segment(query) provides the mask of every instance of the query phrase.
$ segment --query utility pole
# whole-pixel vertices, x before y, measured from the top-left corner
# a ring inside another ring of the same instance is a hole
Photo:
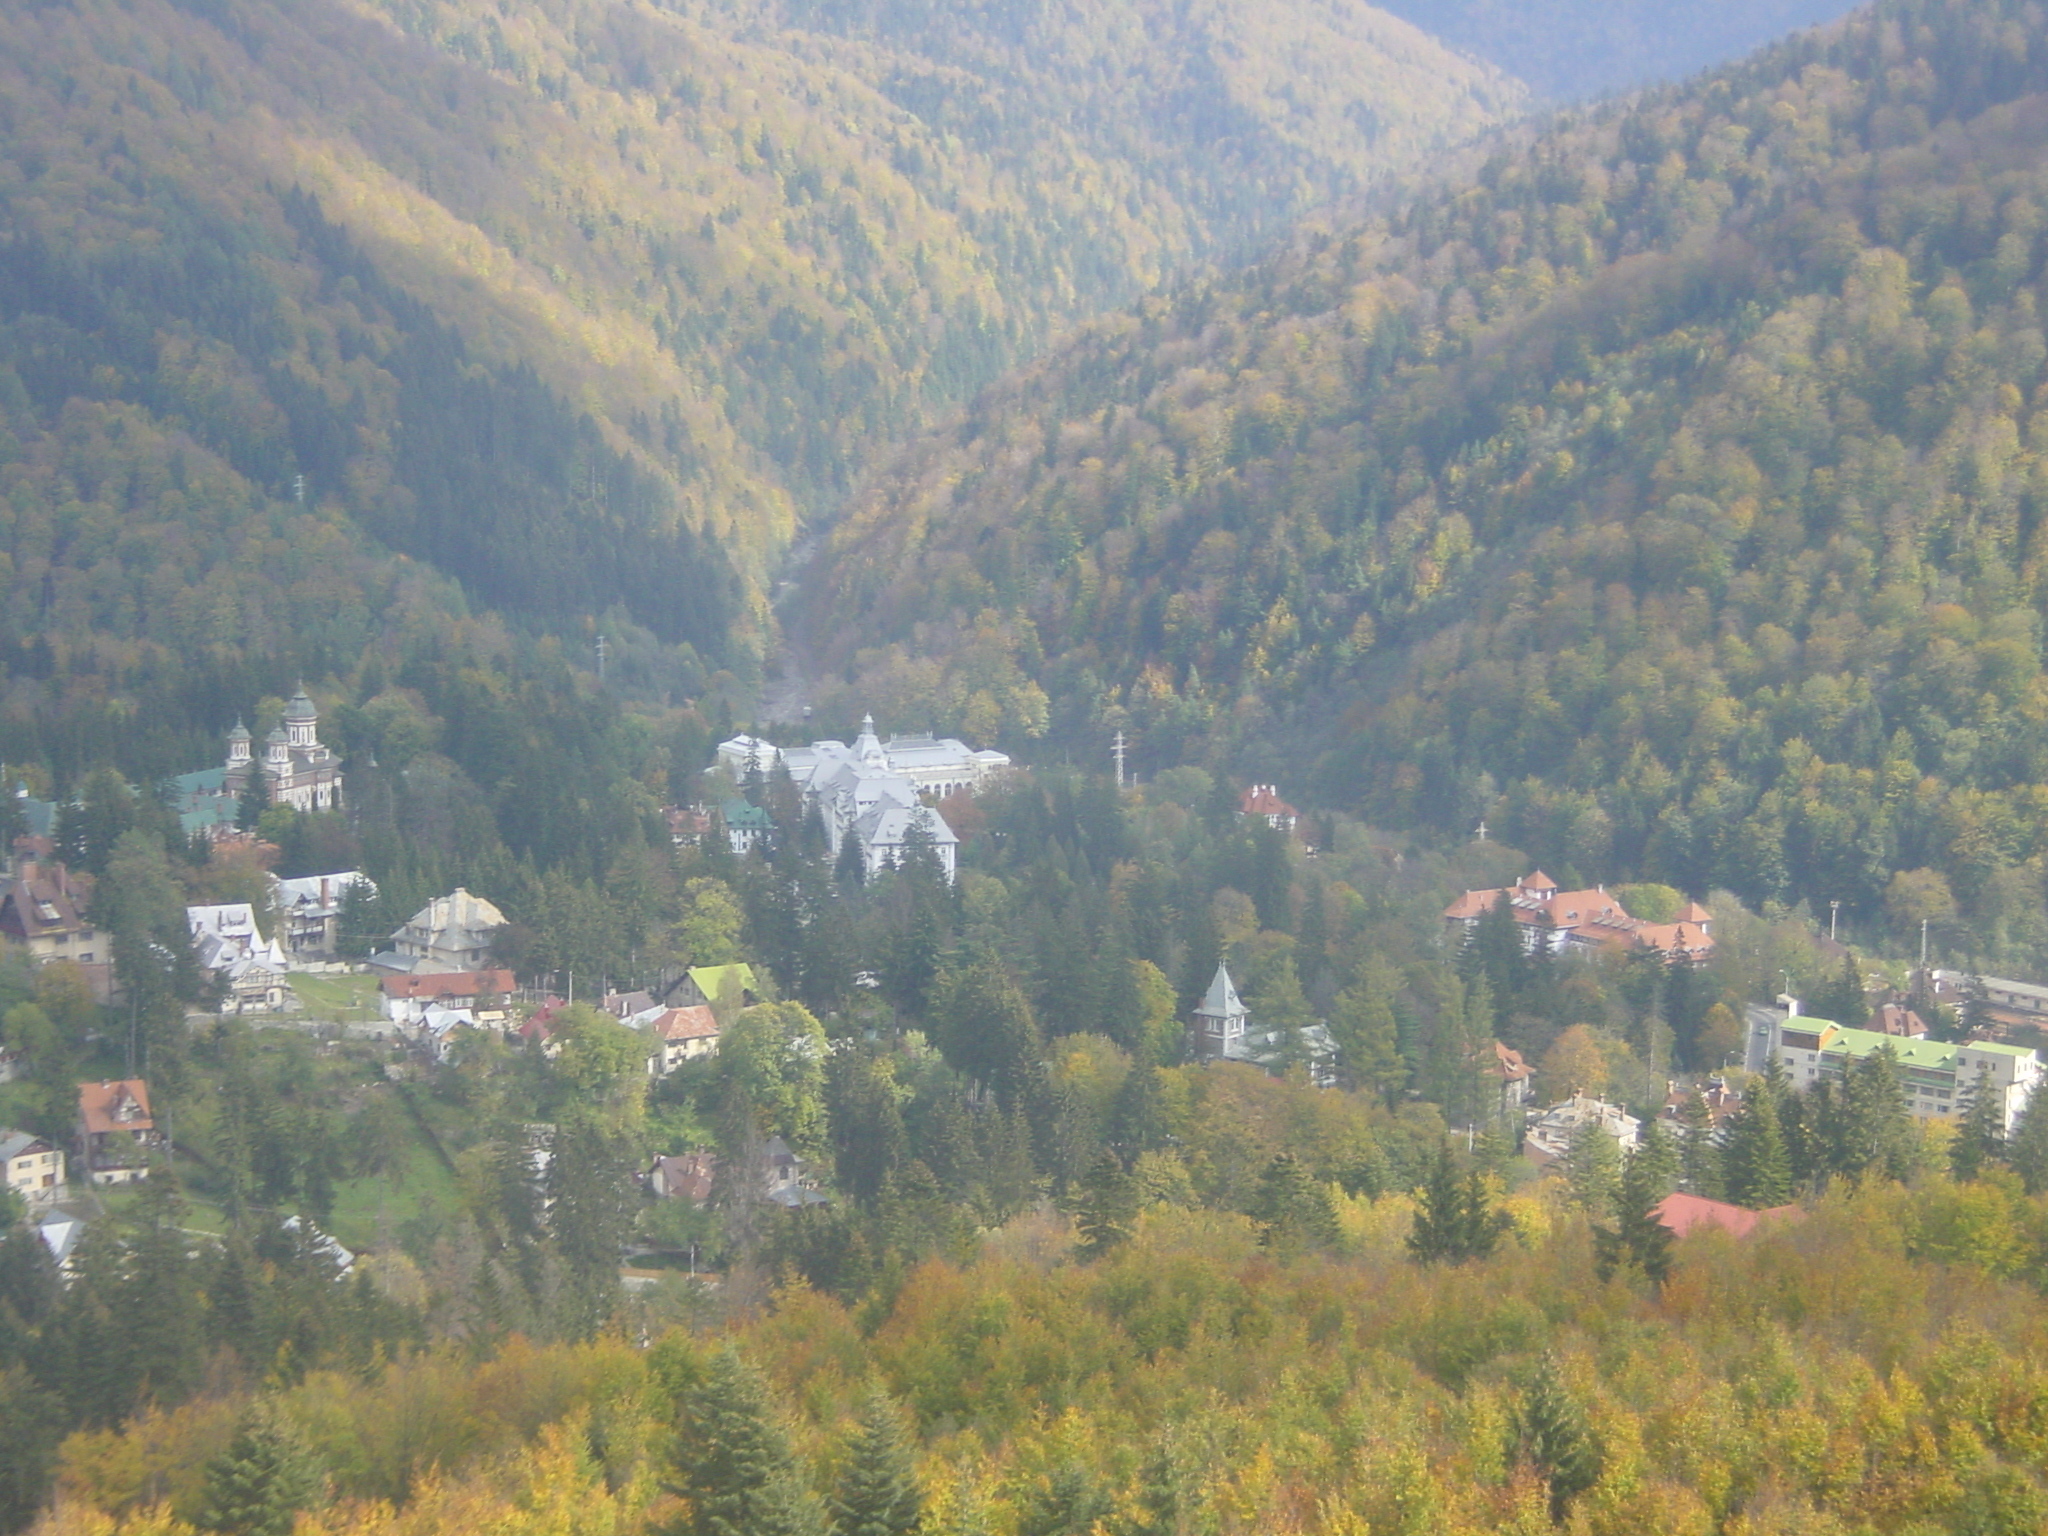
[[[596,638],[596,652],[597,666],[600,682],[604,681],[605,671],[605,666],[609,648],[606,636],[599,634]]]
[[[1116,782],[1119,789],[1125,787],[1126,777],[1125,771],[1126,743],[1124,732],[1119,728],[1113,743],[1113,753],[1116,775]]]
[[[1920,969],[1924,975],[1927,968],[1929,919],[1923,916],[1921,927],[1920,958]]]

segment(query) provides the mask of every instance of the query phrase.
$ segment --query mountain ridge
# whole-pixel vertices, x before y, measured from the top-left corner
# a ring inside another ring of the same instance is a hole
[[[1733,889],[1752,900],[1843,899],[1858,916],[1918,923],[1901,868],[1939,881],[1935,910],[1980,918],[1992,946],[2041,940],[2029,894],[2040,877],[2038,559],[2043,49],[2032,6],[1889,5],[1637,104],[1576,116],[1384,220],[1306,239],[1261,267],[1144,302],[992,391],[878,477],[833,535],[812,595],[811,632],[846,637],[825,661],[876,707],[1030,731],[1032,711],[1072,751],[1129,731],[1154,767],[1190,756],[1286,779],[1393,824],[1467,830],[1483,816],[1551,867]],[[1915,681],[1946,644],[1948,692]]]

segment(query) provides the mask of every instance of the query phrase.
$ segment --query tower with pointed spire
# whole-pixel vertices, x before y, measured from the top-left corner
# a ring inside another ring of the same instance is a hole
[[[343,779],[339,759],[318,739],[318,712],[301,684],[284,710],[282,723],[265,738],[262,766],[270,803],[309,812],[339,809]],[[241,795],[252,768],[252,735],[240,718],[228,735],[224,789],[229,798]]]
[[[1230,1054],[1230,1047],[1243,1039],[1247,1027],[1248,1012],[1237,994],[1226,964],[1219,962],[1215,975],[1202,1001],[1192,1012],[1195,1053],[1204,1059],[1221,1059]]]

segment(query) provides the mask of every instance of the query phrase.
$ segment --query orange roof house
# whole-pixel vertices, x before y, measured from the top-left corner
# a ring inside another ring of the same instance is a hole
[[[683,1062],[717,1054],[721,1028],[712,1008],[702,1005],[669,1008],[650,1022],[648,1027],[658,1043],[658,1049],[650,1059],[650,1070],[658,1076],[665,1076]]]
[[[1552,953],[1610,948],[1655,951],[1696,965],[1710,956],[1713,949],[1711,913],[1697,902],[1689,902],[1674,923],[1653,925],[1633,916],[1605,887],[1561,892],[1554,880],[1539,869],[1510,887],[1467,891],[1444,910],[1445,921],[1467,931],[1505,900],[1519,928],[1525,950],[1547,949]]]
[[[148,1176],[148,1155],[161,1144],[149,1103],[147,1083],[139,1078],[78,1084],[81,1155],[91,1183],[99,1185],[131,1182]]]
[[[1276,786],[1271,784],[1254,784],[1243,790],[1239,798],[1238,813],[1241,817],[1262,819],[1277,830],[1292,831],[1298,819],[1298,812],[1293,806],[1279,797]]]

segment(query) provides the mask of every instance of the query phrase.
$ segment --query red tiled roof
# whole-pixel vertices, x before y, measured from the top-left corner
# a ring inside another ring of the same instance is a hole
[[[657,1037],[664,1041],[670,1042],[719,1037],[720,1027],[712,1009],[703,1004],[669,1009],[652,1022],[652,1028]]]
[[[1533,1075],[1533,1069],[1527,1065],[1519,1052],[1494,1040],[1490,1045],[1490,1052],[1482,1047],[1479,1053],[1481,1074],[1505,1083],[1525,1080]]]
[[[1239,804],[1240,814],[1267,816],[1298,816],[1296,808],[1278,796],[1276,786],[1263,784],[1248,786],[1241,794]]]
[[[492,994],[505,995],[514,990],[515,980],[511,971],[499,969],[435,974],[386,976],[379,984],[386,997],[412,999]]]
[[[1630,915],[1617,897],[1600,888],[1561,892],[1540,869],[1510,887],[1465,892],[1444,910],[1445,920],[1475,922],[1506,900],[1516,922],[1528,927],[1546,926],[1563,931],[1580,943],[1651,948],[1678,955],[1706,955],[1714,948],[1705,924],[1704,909],[1693,903],[1677,923],[1648,924]]]
[[[1726,1231],[1737,1237],[1746,1237],[1765,1219],[1801,1215],[1798,1206],[1784,1206],[1758,1211],[1685,1193],[1672,1193],[1652,1209],[1661,1224],[1680,1236],[1702,1227],[1711,1227]]]
[[[78,1088],[80,1118],[88,1134],[148,1131],[154,1130],[146,1081],[139,1079],[79,1084]]]

